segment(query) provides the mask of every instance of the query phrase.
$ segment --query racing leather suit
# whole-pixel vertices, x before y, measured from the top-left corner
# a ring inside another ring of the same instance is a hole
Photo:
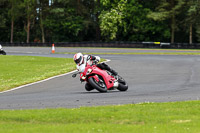
[[[99,62],[100,61],[100,57],[99,56],[85,55],[83,56],[83,60],[82,64],[78,65],[77,66],[77,70],[80,72],[84,72],[85,68],[88,62],[89,65],[92,65],[93,63],[94,62]],[[105,63],[100,63],[96,65],[98,66],[96,67],[98,67],[103,70],[106,70],[110,72],[115,75],[119,74],[118,73],[112,69]]]

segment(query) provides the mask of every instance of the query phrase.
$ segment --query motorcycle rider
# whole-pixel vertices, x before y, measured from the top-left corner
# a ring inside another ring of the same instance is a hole
[[[84,72],[85,68],[88,62],[89,65],[92,65],[94,62],[98,62],[97,63],[100,61],[100,57],[98,56],[88,55],[84,55],[81,53],[77,53],[74,55],[74,59],[73,57],[75,64],[76,62],[77,70],[80,72]],[[116,76],[118,73],[112,69],[105,63],[99,63],[100,64],[96,64],[96,66],[103,70],[106,70],[110,72],[114,75]]]
[[[0,43],[0,54],[6,55],[6,53],[3,49]]]
[[[98,56],[88,55],[84,55],[81,53],[76,53],[73,58],[75,63],[76,63],[77,70],[80,72],[84,72],[85,68],[88,62],[89,65],[92,65],[93,63],[97,63],[99,64],[96,64],[97,67],[103,70],[106,70],[110,72],[115,76],[119,74],[105,63],[99,63],[98,62],[100,61],[100,57]],[[89,91],[93,89],[90,84],[86,83],[85,88],[88,92]]]
[[[1,44],[0,45],[0,51],[3,50]]]

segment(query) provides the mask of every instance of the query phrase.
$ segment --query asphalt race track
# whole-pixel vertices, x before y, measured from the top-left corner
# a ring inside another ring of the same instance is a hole
[[[0,109],[29,109],[52,108],[74,108],[82,106],[116,105],[121,104],[128,104],[144,102],[163,102],[176,101],[195,100],[199,100],[200,94],[200,56],[191,55],[185,56],[187,55],[100,55],[103,58],[112,60],[108,64],[114,69],[128,82],[129,88],[127,92],[111,91],[107,93],[100,93],[96,91],[87,92],[84,88],[84,83],[81,84],[78,77],[74,79],[70,74],[32,85],[8,92],[0,93]],[[72,58],[74,55],[54,54],[50,54],[51,48],[33,48],[11,47],[6,47],[4,48],[8,55],[21,55],[44,56],[68,58]],[[114,49],[94,49],[72,48],[56,48],[57,51],[64,52],[115,52],[119,53],[122,50]],[[137,52],[137,50],[122,49],[125,52]],[[142,51],[149,52],[148,50],[144,50]]]

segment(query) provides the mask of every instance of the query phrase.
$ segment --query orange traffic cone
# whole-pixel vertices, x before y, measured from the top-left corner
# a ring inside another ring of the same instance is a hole
[[[55,48],[53,43],[52,46],[52,53],[55,53]]]

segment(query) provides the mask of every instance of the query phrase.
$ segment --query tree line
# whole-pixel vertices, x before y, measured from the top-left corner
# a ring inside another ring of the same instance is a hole
[[[173,43],[176,42],[195,43],[200,42],[200,0],[122,0],[0,0],[0,42],[44,42],[51,42],[94,41],[154,41],[169,42]]]

